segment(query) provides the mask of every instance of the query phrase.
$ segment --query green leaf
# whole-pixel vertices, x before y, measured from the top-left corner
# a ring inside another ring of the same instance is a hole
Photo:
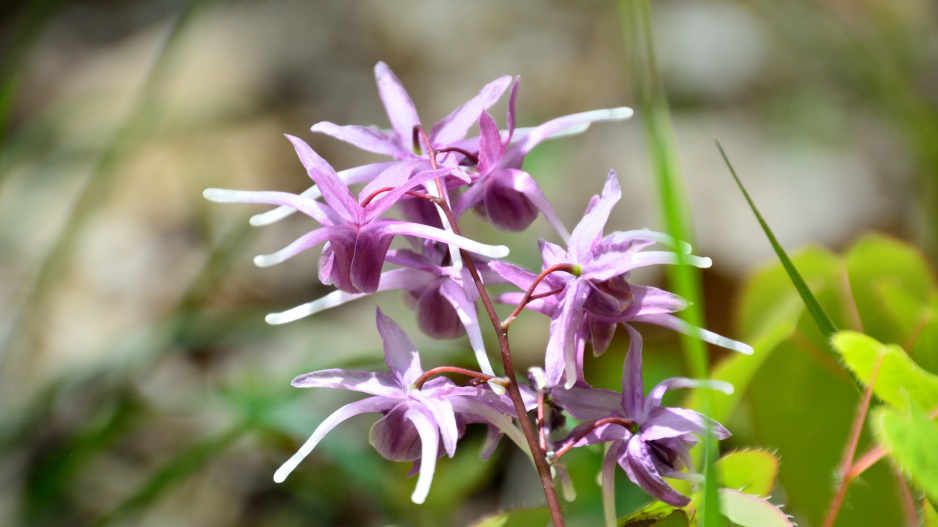
[[[745,197],[786,271],[789,277],[821,332],[828,338],[832,336],[836,329],[831,319],[823,309],[776,238],[768,225],[760,213],[738,177],[721,145],[716,142],[721,154],[734,179]]]
[[[923,527],[938,527],[938,513],[929,501],[925,500],[923,504]]]
[[[673,511],[666,516],[658,519],[640,519],[631,521],[624,524],[619,524],[625,527],[688,527],[690,523],[685,511],[679,509]]]
[[[900,241],[878,235],[871,234],[863,237],[854,244],[845,256],[846,269],[852,294],[864,333],[883,342],[907,343],[919,329],[928,310],[928,304],[935,288],[935,282],[925,256],[917,249]]]
[[[684,512],[675,507],[660,501],[656,501],[650,505],[625,517],[618,520],[619,527],[643,527],[655,525],[659,522],[671,517],[676,512]]]
[[[722,457],[715,465],[722,475],[722,482],[724,487],[737,490],[757,496],[767,496],[773,488],[778,471],[778,460],[772,453],[762,450],[750,450],[733,452]]]
[[[874,388],[874,394],[881,399],[894,407],[905,410],[910,399],[920,406],[929,409],[938,407],[938,377],[920,368],[898,345],[884,345],[871,337],[857,332],[844,331],[836,334],[833,340],[835,348],[840,352],[848,366],[853,370],[863,383],[869,386],[878,362],[883,360]]]
[[[721,512],[734,523],[742,527],[794,527],[786,515],[776,506],[764,499],[736,490],[723,488],[719,492]]]
[[[484,518],[476,523],[472,524],[472,527],[527,527],[545,525],[550,521],[550,512],[545,505],[540,507],[507,511]]]
[[[878,408],[873,415],[872,424],[879,440],[912,481],[922,488],[932,500],[938,499],[938,432],[938,426],[921,407],[913,402],[910,406],[910,413],[905,413],[886,407]]]

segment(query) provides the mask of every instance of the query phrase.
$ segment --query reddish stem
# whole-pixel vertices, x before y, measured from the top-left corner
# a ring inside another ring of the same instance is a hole
[[[543,279],[554,272],[560,271],[564,271],[574,275],[578,274],[576,271],[577,266],[571,263],[563,263],[553,265],[543,270],[537,277],[528,289],[516,308],[500,325],[507,330],[527,303],[534,299],[534,291]],[[564,290],[561,288],[550,292],[536,296],[539,298]]]
[[[463,155],[474,162],[474,163],[478,163],[478,155],[470,152],[461,148],[450,146],[436,151],[443,153],[450,152],[455,152]]]
[[[367,206],[374,198],[383,193],[395,190],[396,187],[384,187],[374,191],[364,199],[360,205],[362,207]],[[405,191],[405,194],[421,198],[431,200],[432,202],[432,197],[425,194],[419,193],[412,191]]]
[[[561,448],[554,452],[553,459],[556,460],[573,447],[573,445],[598,427],[609,424],[618,424],[631,431],[635,428],[635,423],[629,419],[614,417],[595,420],[590,426],[578,433],[575,437],[567,440]]]
[[[869,384],[857,412],[853,423],[851,435],[845,448],[844,455],[842,460],[840,473],[842,478],[838,489],[828,510],[828,514],[822,527],[832,527],[846,496],[847,491],[853,479],[851,475],[851,468],[873,393],[873,389],[885,356],[883,354],[878,361]]]
[[[467,269],[475,282],[480,298],[494,328],[498,339],[505,373],[508,381],[507,391],[513,404],[527,441],[540,478],[554,527],[564,527],[565,524],[560,503],[554,486],[550,468],[547,462],[545,451],[540,447],[537,433],[528,415],[521,395],[514,368],[507,336],[507,328],[503,328],[489,296],[483,285],[481,278],[468,252],[460,248],[460,253]],[[461,236],[455,216],[445,199],[445,191],[440,178],[434,178],[440,195],[436,203],[444,213],[454,233]],[[432,170],[437,168],[436,155],[424,130],[420,126],[415,126],[415,137],[419,134],[427,148]]]
[[[483,381],[488,381],[494,378],[493,376],[458,367],[453,367],[445,366],[431,369],[422,374],[413,384],[413,388],[418,389],[422,389],[423,385],[433,376],[444,373],[457,373],[469,376]]]

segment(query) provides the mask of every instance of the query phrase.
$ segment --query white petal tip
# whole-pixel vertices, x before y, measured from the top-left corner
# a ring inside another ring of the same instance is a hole
[[[619,108],[609,109],[609,118],[612,119],[622,120],[630,118],[634,115],[634,109],[627,107],[617,107]]]
[[[500,384],[497,379],[492,379],[487,383],[492,390],[495,394],[500,396],[505,395],[506,391],[505,387]]]
[[[268,213],[263,213],[252,216],[249,220],[249,225],[256,227],[265,226],[270,224],[276,221],[276,219],[271,219]]]
[[[754,349],[750,346],[742,343],[737,343],[737,347],[731,348],[733,349],[747,355],[751,355],[754,353]]]
[[[704,269],[710,268],[712,265],[712,260],[708,257],[700,257],[699,263],[698,263],[697,267]]]
[[[269,325],[279,325],[287,323],[292,321],[293,319],[287,317],[282,313],[271,313],[265,316],[265,322]]]
[[[497,245],[499,246],[494,246],[484,255],[489,257],[498,259],[505,258],[509,255],[510,251],[508,247],[503,245]]]
[[[289,467],[281,466],[275,473],[273,477],[274,482],[278,484],[284,482],[286,478],[292,471],[292,467],[288,468]]]
[[[272,266],[282,262],[284,260],[275,254],[271,255],[258,255],[252,260],[257,267],[264,268]]]
[[[419,492],[415,490],[411,497],[412,502],[416,504],[423,504],[426,498],[427,494],[426,492]]]
[[[209,201],[222,203],[233,202],[237,192],[232,190],[213,188],[208,188],[203,191],[203,197]]]
[[[710,387],[723,393],[727,395],[730,395],[734,393],[734,389],[733,385],[727,382],[721,381],[712,381]]]

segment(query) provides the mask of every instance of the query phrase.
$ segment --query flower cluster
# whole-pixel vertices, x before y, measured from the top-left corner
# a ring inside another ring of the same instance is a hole
[[[400,327],[378,310],[376,324],[383,341],[388,372],[324,370],[298,376],[293,386],[342,388],[368,393],[372,397],[346,405],[322,422],[302,448],[274,474],[280,483],[334,426],[354,415],[373,412],[383,414],[370,431],[371,444],[385,459],[414,462],[413,474],[420,474],[411,499],[419,504],[427,497],[440,449],[451,457],[469,423],[489,426],[488,455],[504,434],[531,455],[543,479],[549,504],[553,490],[548,463],[562,476],[558,458],[572,447],[610,442],[603,475],[605,503],[611,503],[613,469],[617,461],[631,480],[654,497],[678,507],[690,503],[662,478],[696,478],[688,451],[700,434],[730,435],[722,426],[691,410],[661,407],[662,393],[674,387],[732,388],[719,383],[674,379],[662,382],[646,398],[642,386],[642,339],[631,323],[655,323],[746,354],[751,347],[690,325],[673,315],[688,306],[685,300],[662,289],[630,283],[630,271],[643,266],[684,263],[707,268],[711,260],[691,255],[689,246],[660,233],[640,229],[603,235],[610,212],[622,195],[616,174],[610,171],[600,196],[594,196],[572,233],[567,230],[533,177],[522,169],[524,157],[544,139],[583,131],[595,122],[627,119],[633,113],[627,108],[591,111],[558,118],[533,128],[515,128],[515,106],[519,81],[502,76],[426,131],[400,81],[383,62],[375,66],[376,82],[391,125],[390,130],[319,122],[311,130],[392,159],[337,172],[301,139],[287,135],[314,186],[302,193],[208,189],[203,194],[210,201],[267,204],[279,207],[251,218],[252,225],[268,225],[298,210],[320,225],[276,253],[255,257],[257,266],[271,266],[321,244],[319,279],[337,290],[317,300],[267,317],[268,324],[286,323],[379,291],[400,290],[416,313],[420,330],[435,339],[467,336],[481,371],[444,366],[424,371],[416,349]],[[501,230],[522,231],[542,214],[565,246],[541,240],[542,269],[537,274],[501,260],[509,255],[507,247],[487,245],[462,236],[457,223],[461,215],[471,210]],[[525,307],[550,317],[550,336],[544,359],[544,372],[531,386],[515,378],[506,330]],[[583,357],[587,342],[596,354],[606,351],[619,324],[631,336],[620,393],[590,387],[583,373]],[[484,346],[476,304],[482,303],[500,338],[503,377],[497,376]],[[533,428],[528,411],[543,417],[546,404],[581,421],[561,439],[541,417]],[[502,131],[487,110],[510,88],[506,126]],[[514,306],[514,312],[504,321],[497,320],[491,301]],[[492,285],[517,285],[519,292],[488,293]],[[441,373],[467,374],[472,380],[461,386]],[[407,246],[391,249],[392,240],[400,235]],[[478,125],[478,137],[466,137],[473,125]],[[401,219],[386,217],[393,209]],[[348,186],[360,186],[357,197]],[[657,245],[665,250],[645,250]]]

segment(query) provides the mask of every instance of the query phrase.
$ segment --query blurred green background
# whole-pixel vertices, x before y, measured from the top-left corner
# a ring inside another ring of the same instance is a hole
[[[329,367],[380,368],[382,348],[373,324],[375,302],[406,329],[430,365],[471,362],[467,342],[426,339],[394,293],[378,296],[285,326],[267,327],[262,317],[321,296],[314,250],[272,269],[256,269],[250,258],[279,249],[313,225],[299,216],[261,230],[246,226],[256,207],[211,205],[200,197],[204,187],[300,191],[309,183],[282,132],[301,136],[339,170],[378,159],[308,130],[316,121],[388,126],[373,80],[373,64],[385,60],[405,84],[428,126],[500,75],[519,75],[518,124],[527,127],[567,113],[636,104],[623,21],[614,1],[534,2],[392,0],[236,2],[162,0],[141,2],[43,0],[4,3],[0,10],[0,429],[0,526],[121,526],[466,525],[489,512],[542,501],[534,470],[507,441],[489,462],[477,461],[482,434],[471,428],[454,460],[441,460],[427,505],[412,505],[406,465],[384,461],[366,442],[372,418],[354,418],[334,431],[283,485],[274,485],[271,474],[349,394],[292,389],[288,382],[297,374]],[[734,338],[748,336],[737,325],[740,293],[749,276],[773,254],[712,143],[718,137],[781,242],[791,250],[813,242],[840,253],[861,233],[874,229],[914,243],[933,259],[938,245],[938,8],[932,0],[657,1],[651,7],[659,71],[667,90],[700,253],[713,258],[714,268],[703,273],[707,328]],[[544,143],[525,162],[569,227],[573,226],[610,168],[618,171],[624,194],[609,223],[611,229],[662,228],[639,122],[598,124],[581,136]],[[723,448],[779,447],[779,434],[824,436],[825,430],[778,429],[770,414],[749,411],[763,400],[785,401],[789,395],[768,381],[754,384],[732,421],[736,435]],[[569,456],[579,498],[569,506],[570,525],[597,525],[602,519],[596,480],[600,450]],[[537,265],[533,236],[552,238],[549,226],[539,219],[529,233],[505,236],[469,218],[463,229],[485,242],[511,245],[514,262]],[[646,327],[647,384],[684,371],[673,335]],[[513,326],[512,341],[521,366],[536,364],[546,341],[547,319],[531,314]],[[785,477],[786,463],[798,467],[795,451],[782,457],[781,485],[773,495],[804,526],[818,523],[815,502],[799,500],[798,478]],[[609,353],[589,366],[602,384],[616,386],[626,343],[618,337]],[[645,499],[619,474],[620,515],[641,505]],[[834,484],[829,467],[819,467],[811,483],[822,494]],[[854,410],[848,393],[842,406],[823,409],[848,423]],[[838,525],[864,525],[859,514],[844,513]],[[773,354],[774,370],[795,364]],[[504,125],[504,100],[491,113]],[[655,284],[662,277],[648,272],[638,279]]]

